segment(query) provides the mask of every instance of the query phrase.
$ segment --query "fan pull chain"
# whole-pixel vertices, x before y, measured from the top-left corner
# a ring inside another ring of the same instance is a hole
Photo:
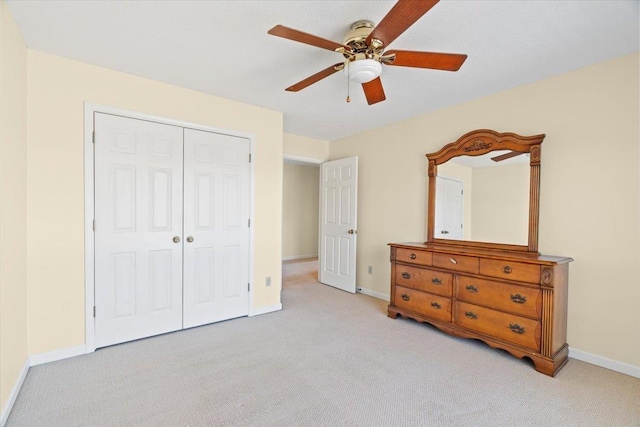
[[[347,70],[348,77],[347,82],[347,93],[346,102],[349,103],[350,103],[350,95],[349,97],[350,91],[350,63],[348,60],[346,66],[348,67]]]

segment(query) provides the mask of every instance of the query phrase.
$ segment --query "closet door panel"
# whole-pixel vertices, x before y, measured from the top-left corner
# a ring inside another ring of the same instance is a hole
[[[96,348],[180,329],[182,325],[182,242],[175,243],[173,239],[182,235],[183,128],[95,112],[95,304],[96,308],[95,331]]]
[[[249,294],[248,290],[249,266],[250,165],[249,161],[250,145],[248,139],[209,132],[185,129],[184,177],[185,181],[184,228],[185,241],[184,264],[184,328],[242,316],[248,314]]]

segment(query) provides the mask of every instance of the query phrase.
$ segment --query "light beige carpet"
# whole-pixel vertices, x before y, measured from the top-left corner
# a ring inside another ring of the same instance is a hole
[[[531,365],[476,341],[451,337],[423,323],[386,317],[386,302],[362,295],[353,295],[316,283],[315,262],[286,263],[282,311],[251,318],[243,318],[102,349],[95,353],[31,368],[8,421],[7,426],[321,426],[495,426],[640,426],[640,380],[572,359],[554,379],[536,372]]]

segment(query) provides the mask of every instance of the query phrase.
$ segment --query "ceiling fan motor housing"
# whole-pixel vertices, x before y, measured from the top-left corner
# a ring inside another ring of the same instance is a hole
[[[373,22],[368,20],[359,20],[351,25],[351,30],[348,32],[343,40],[343,44],[352,47],[354,53],[363,53],[367,51],[369,47],[366,42],[369,35],[375,27]]]

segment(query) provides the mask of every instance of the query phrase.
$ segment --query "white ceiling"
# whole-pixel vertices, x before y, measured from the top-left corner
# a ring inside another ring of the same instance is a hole
[[[341,60],[340,54],[268,35],[267,31],[277,23],[339,42],[354,20],[368,19],[378,23],[395,2],[389,1],[26,1],[9,0],[8,4],[30,48],[284,112],[285,132],[328,140],[343,137],[603,61],[639,50],[639,4],[638,0],[616,1],[442,1],[390,45],[389,49],[436,51],[469,54],[459,73],[385,66],[382,75],[387,100],[372,106],[367,105],[362,89],[351,83],[351,103],[346,103],[347,79],[339,72],[297,93],[284,92],[285,88]]]

